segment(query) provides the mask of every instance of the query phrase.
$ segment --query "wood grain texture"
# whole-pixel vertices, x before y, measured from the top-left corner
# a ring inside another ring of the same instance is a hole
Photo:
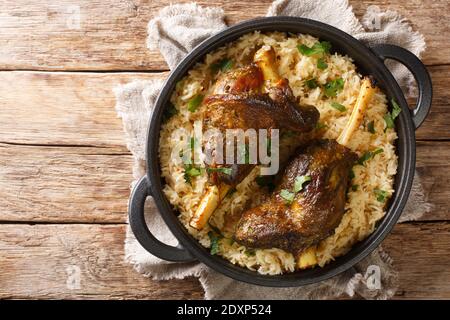
[[[23,221],[82,222],[125,222],[127,211],[127,202],[130,192],[130,186],[132,179],[132,155],[110,148],[72,147],[65,148],[53,147],[35,147],[0,144],[0,221]]]
[[[202,291],[196,279],[177,280],[162,282],[154,282],[134,271],[132,267],[124,262],[123,244],[125,232],[125,225],[104,226],[94,225],[0,225],[0,270],[0,298],[34,298],[47,299],[51,298],[116,299],[128,298],[143,299],[183,299],[202,298]],[[80,281],[75,280],[78,274]]]
[[[125,222],[130,184],[132,180],[132,158],[130,154],[109,148],[22,146],[0,144],[0,215],[0,221],[71,222],[114,222],[121,223]],[[447,160],[450,150],[450,142],[419,142],[417,147],[417,169],[428,201],[434,206],[433,210],[423,216],[420,220],[450,220],[448,201],[450,197],[450,165]]]
[[[123,243],[125,226],[75,225],[0,225],[0,270],[0,298],[78,298],[96,299],[100,298],[125,299],[200,299],[204,296],[202,290],[196,279],[176,280],[157,282],[143,277],[134,271],[131,266],[123,262]],[[450,284],[447,280],[450,276],[450,258],[448,254],[450,247],[450,223],[428,223],[419,225],[411,224],[397,225],[392,233],[383,244],[384,248],[394,259],[395,266],[400,272],[400,286],[397,298],[450,298]],[[78,270],[80,282],[74,281]]]
[[[0,298],[37,298],[188,299],[202,299],[203,291],[195,278],[157,282],[143,277],[124,262],[123,244],[132,159],[125,145],[121,121],[114,110],[115,100],[112,88],[136,79],[165,79],[167,66],[159,53],[146,49],[147,23],[162,7],[174,1],[158,0],[79,1],[77,5],[71,0],[52,1],[4,0],[0,5],[0,290]],[[429,201],[435,206],[420,222],[397,225],[382,246],[393,257],[400,274],[400,287],[396,298],[450,298],[450,205],[450,166],[447,160],[450,154],[450,94],[447,86],[450,81],[449,0],[431,1],[350,0],[358,17],[362,16],[369,5],[395,10],[408,19],[414,29],[424,33],[428,48],[422,60],[429,65],[434,87],[433,108],[425,123],[416,133],[419,140],[417,151],[417,170]],[[235,2],[200,0],[199,4],[223,7],[229,24],[264,15],[272,0]],[[80,28],[76,28],[76,11],[80,11]],[[58,72],[32,72],[11,70],[45,70]],[[79,269],[80,283],[73,281]]]
[[[21,72],[0,72],[0,109],[2,113],[0,120],[0,141],[6,142],[32,144],[77,145],[105,146],[122,147],[126,152],[122,123],[115,110],[115,97],[112,89],[120,84],[124,84],[136,79],[146,79],[165,78],[165,73],[152,74],[148,73],[85,73]]]
[[[28,0],[4,0],[0,6],[0,63],[3,69],[11,70],[18,69],[51,70],[164,70],[168,68],[158,51],[150,51],[146,48],[147,22],[163,7],[169,4],[169,0],[152,1],[148,0],[120,1],[82,1],[77,5],[71,0],[54,1],[50,0],[36,2]],[[403,1],[395,2],[383,0],[368,0],[360,1],[352,0],[352,4],[358,17],[361,17],[369,5],[375,5],[384,10],[389,9],[396,10],[411,22],[414,29],[424,33],[429,49],[424,56],[424,61],[428,64],[442,64],[450,62],[450,43],[447,38],[450,31],[447,17],[450,9],[450,4],[447,0]],[[222,7],[226,14],[228,23],[231,25],[243,20],[264,16],[272,0],[254,1],[212,1],[200,0],[198,4]],[[75,15],[79,11],[79,29]],[[179,2],[190,2],[190,0],[180,0]]]
[[[13,143],[36,144],[69,145],[81,145],[122,147],[125,152],[122,124],[115,111],[115,97],[112,90],[116,85],[127,83],[135,79],[163,79],[167,78],[167,73],[94,73],[62,72],[17,72],[0,72],[0,109],[2,113],[0,120],[0,141]],[[428,118],[417,133],[417,139],[450,139],[450,92],[447,88],[450,78],[450,66],[438,66],[429,68],[434,82],[434,97],[432,110]]]

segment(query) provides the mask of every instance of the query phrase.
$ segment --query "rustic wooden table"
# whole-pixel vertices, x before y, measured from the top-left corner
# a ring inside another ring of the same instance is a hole
[[[166,78],[167,67],[159,53],[148,50],[145,45],[147,21],[162,7],[168,4],[170,0],[148,1],[81,1],[77,8],[72,0],[46,1],[3,0],[0,9],[0,268],[0,298],[172,298],[179,299],[202,298],[202,290],[196,278],[159,282],[144,278],[123,262],[123,247],[132,158],[125,145],[121,123],[114,110],[115,101],[112,89],[115,85],[135,79]],[[417,166],[428,197],[435,209],[419,221],[397,225],[383,245],[392,256],[400,273],[400,287],[396,298],[450,298],[450,163],[450,108],[450,40],[450,3],[446,0],[406,1],[350,1],[360,17],[369,4],[397,10],[425,35],[428,47],[424,58],[433,79],[435,92],[432,111],[425,123],[417,132]],[[230,24],[246,19],[264,15],[271,0],[254,2],[198,1],[203,4],[223,6]],[[72,16],[80,10],[80,25]]]

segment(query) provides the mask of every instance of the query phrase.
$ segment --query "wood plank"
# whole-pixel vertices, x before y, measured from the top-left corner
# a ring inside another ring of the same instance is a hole
[[[124,299],[202,299],[202,290],[196,279],[176,280],[158,282],[145,278],[134,271],[131,266],[123,262],[123,245],[125,226],[121,225],[102,226],[98,225],[11,225],[0,225],[0,249],[2,253],[0,257],[0,298],[76,298],[97,299],[101,298]],[[450,223],[427,223],[425,224],[404,224],[396,226],[393,232],[383,244],[384,248],[394,259],[395,266],[400,273],[400,287],[396,298],[404,299],[433,298],[450,298],[450,271],[448,267],[450,260],[448,253],[450,249]],[[72,281],[79,269],[79,287],[76,281]]]
[[[66,222],[125,222],[130,183],[132,179],[131,171],[132,161],[131,155],[111,148],[21,146],[0,144],[0,215],[0,221]],[[450,142],[418,142],[417,167],[427,196],[435,209],[423,216],[420,220],[450,220],[448,201],[450,197],[450,165],[447,160],[450,150]]]
[[[121,120],[115,110],[115,97],[112,90],[116,85],[127,83],[135,79],[152,79],[165,77],[166,73],[151,74],[147,73],[65,73],[43,72],[0,72],[0,110],[2,111],[0,141],[7,142],[30,144],[79,145],[109,146],[120,147],[126,151]]]
[[[1,208],[0,221],[18,221],[89,222],[125,222],[127,211],[127,200],[129,196],[132,177],[132,158],[131,154],[112,149],[75,147],[71,148],[47,147],[35,147],[8,145],[0,144],[0,204]]]
[[[417,171],[420,176],[425,195],[433,206],[432,211],[422,216],[420,220],[450,220],[450,208],[449,204],[450,194],[450,188],[447,186],[450,185],[450,166],[447,160],[450,154],[450,142],[417,142],[417,154],[416,165]]]
[[[93,225],[0,225],[0,246],[2,254],[0,258],[1,273],[0,278],[0,298],[37,298],[44,299],[53,298],[62,299],[66,298],[89,299],[120,299],[124,298],[141,299],[185,299],[202,298],[202,291],[197,281],[193,279],[158,282],[152,281],[135,272],[132,267],[124,262],[123,244],[125,231],[125,225],[113,225],[109,226]],[[79,282],[74,278],[79,274]]]
[[[433,98],[431,111],[422,125],[416,132],[416,139],[450,139],[450,118],[448,114],[450,111],[450,92],[448,89],[448,83],[450,83],[450,67],[446,66],[434,66],[428,68],[433,82]],[[415,101],[409,101],[411,106],[415,106]]]
[[[108,2],[97,0],[82,3],[76,6],[72,0],[53,1],[47,0],[38,2],[26,1],[4,0],[1,5],[0,52],[0,62],[2,69],[65,70],[166,70],[167,66],[158,51],[150,51],[146,48],[147,22],[163,7],[169,4],[169,0],[154,1],[140,0],[131,2],[121,1]],[[450,43],[447,36],[450,30],[450,26],[447,22],[450,5],[446,0],[407,1],[367,0],[361,1],[351,0],[357,16],[361,16],[369,5],[375,5],[383,9],[395,9],[411,22],[415,30],[421,31],[425,36],[429,48],[424,57],[426,64],[444,64],[450,62]],[[200,0],[198,4],[223,7],[230,25],[248,19],[264,16],[272,0],[231,2]],[[73,13],[80,12],[79,27]],[[181,0],[177,2],[190,2],[190,0]]]
[[[397,299],[450,299],[450,258],[449,254],[450,246],[450,224],[446,223],[418,223],[416,224],[405,224],[397,225],[392,233],[383,243],[383,247],[391,256],[394,260],[394,264],[399,272],[400,280],[400,285],[396,295]]]
[[[126,83],[135,79],[163,79],[167,78],[167,73],[93,73],[63,72],[19,72],[0,72],[0,109],[2,113],[0,120],[0,141],[6,142],[30,144],[85,145],[122,147],[125,152],[121,121],[117,116],[115,110],[115,99],[112,88],[121,83]],[[450,80],[450,66],[435,66],[429,68],[434,82],[434,97],[432,111],[425,123],[417,132],[417,139],[450,139],[450,110],[449,105],[450,93],[447,89],[447,85]]]

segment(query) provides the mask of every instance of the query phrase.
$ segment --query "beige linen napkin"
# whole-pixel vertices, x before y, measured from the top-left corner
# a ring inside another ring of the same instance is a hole
[[[161,280],[194,276],[198,277],[205,291],[205,299],[318,299],[337,298],[344,295],[368,298],[385,299],[394,296],[398,283],[398,275],[393,266],[390,258],[380,247],[353,269],[324,282],[299,288],[273,288],[251,285],[233,280],[220,274],[199,263],[175,263],[164,261],[153,256],[143,249],[136,240],[128,226],[125,243],[125,259],[139,272],[154,279]],[[422,35],[414,31],[397,13],[390,11],[383,12],[375,7],[370,7],[360,22],[356,17],[346,0],[282,0],[273,2],[268,11],[267,16],[282,15],[305,17],[321,21],[335,26],[369,44],[378,43],[391,43],[404,47],[419,56],[425,50],[425,43]],[[148,23],[148,46],[152,49],[159,49],[171,69],[191,50],[203,40],[225,28],[224,13],[221,8],[205,8],[192,3],[172,5],[164,8]],[[150,80],[146,81],[136,81],[114,88],[117,101],[116,109],[123,122],[128,147],[134,157],[133,175],[134,179],[132,186],[145,172],[145,148],[148,120],[151,115],[153,106],[163,82]],[[414,220],[431,210],[416,173],[414,184],[410,198],[401,220]],[[158,239],[168,244],[177,245],[176,240],[165,225],[158,213],[151,198],[146,201],[146,218],[148,226]],[[394,64],[389,66],[402,87],[409,88],[414,78],[401,66]],[[370,271],[373,266],[380,268],[381,286],[377,287],[371,283]]]

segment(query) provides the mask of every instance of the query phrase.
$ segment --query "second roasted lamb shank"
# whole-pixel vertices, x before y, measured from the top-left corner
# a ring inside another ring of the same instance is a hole
[[[288,164],[280,181],[269,200],[256,207],[244,212],[235,232],[235,241],[251,248],[279,248],[292,253],[297,256],[304,250],[331,235],[340,222],[345,211],[346,193],[349,181],[349,171],[357,159],[357,155],[349,149],[339,144],[334,140],[320,140],[300,151]]]

